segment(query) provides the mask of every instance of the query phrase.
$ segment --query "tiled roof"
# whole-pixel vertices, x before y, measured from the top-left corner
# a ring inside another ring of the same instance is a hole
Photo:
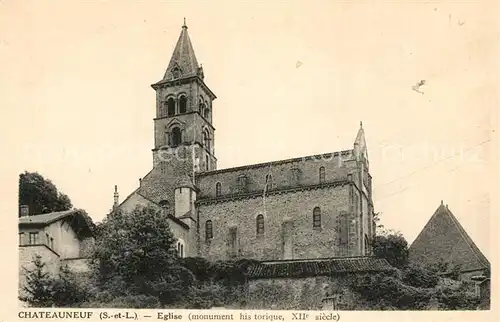
[[[92,236],[94,228],[94,224],[92,223],[90,218],[82,213],[80,209],[74,209],[70,210],[44,214],[27,216],[19,217],[19,227],[34,226],[46,226],[58,221],[71,217],[72,217],[70,223],[72,227],[78,235],[85,236]]]
[[[440,260],[456,265],[460,265],[463,272],[489,268],[490,264],[486,257],[482,253],[453,214],[442,202],[438,208],[409,248],[409,259],[414,262],[426,263],[430,264]]]
[[[284,278],[307,277],[331,275],[346,273],[384,271],[388,271],[393,269],[386,260],[373,257],[351,257],[349,258],[332,258],[304,260],[290,260],[267,262],[262,262],[249,268],[248,275],[250,279],[267,278]]]

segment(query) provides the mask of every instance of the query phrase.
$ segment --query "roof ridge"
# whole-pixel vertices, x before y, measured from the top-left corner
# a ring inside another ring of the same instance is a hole
[[[446,213],[451,217],[452,221],[458,230],[460,234],[465,241],[468,246],[474,254],[480,263],[486,266],[488,266],[489,262],[487,259],[477,246],[472,239],[465,230],[458,220],[447,206],[446,209]]]

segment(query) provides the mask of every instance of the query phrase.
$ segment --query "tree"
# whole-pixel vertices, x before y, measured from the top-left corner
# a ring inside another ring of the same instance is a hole
[[[42,260],[40,255],[36,255],[33,260],[34,270],[26,270],[26,281],[22,288],[25,294],[20,296],[19,299],[26,302],[33,307],[50,307],[54,304],[53,297],[53,279],[47,271],[46,273],[45,264]]]
[[[384,258],[393,266],[399,268],[406,266],[408,262],[408,257],[409,253],[408,248],[408,243],[402,234],[397,232],[393,232],[389,231],[381,235],[375,236],[373,243],[373,252],[375,256],[380,258]]]
[[[185,291],[193,284],[194,276],[189,270],[179,264],[177,252],[175,247],[176,241],[170,229],[166,215],[154,208],[138,206],[130,213],[124,213],[118,211],[108,216],[99,227],[94,256],[96,274],[99,287],[115,297],[143,295],[156,297],[162,305],[169,304],[179,301]]]
[[[29,206],[29,215],[35,215],[51,212],[68,210],[73,207],[70,198],[66,195],[60,192],[52,182],[36,172],[25,172],[20,174],[19,179],[19,201],[18,199],[19,206],[24,205]]]
[[[427,288],[435,288],[439,281],[439,276],[437,272],[429,268],[418,264],[412,263],[402,269],[402,279],[405,283],[414,287]]]
[[[19,296],[19,299],[26,302],[33,307],[71,307],[79,303],[86,301],[90,298],[90,292],[86,283],[78,283],[74,274],[70,272],[66,266],[61,267],[60,272],[58,276],[54,276],[48,273],[45,268],[46,264],[42,261],[42,257],[36,254],[32,262],[34,269],[27,270],[26,281],[22,288],[24,295]]]

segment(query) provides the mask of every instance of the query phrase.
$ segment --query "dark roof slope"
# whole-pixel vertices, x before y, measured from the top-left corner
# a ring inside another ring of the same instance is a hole
[[[93,235],[94,225],[88,217],[84,212],[78,209],[73,209],[71,210],[63,211],[44,214],[27,216],[19,217],[19,227],[36,226],[46,226],[58,221],[63,220],[70,220],[70,224],[73,229],[80,237]]]
[[[55,212],[44,214],[27,216],[19,217],[19,224],[22,225],[39,224],[48,225],[54,222],[71,215],[75,213],[77,211],[75,210],[69,210],[65,211]]]
[[[446,262],[461,266],[461,271],[464,272],[489,268],[490,263],[470,237],[457,219],[448,208],[441,203],[441,204],[412,244],[409,249],[409,261],[430,264],[436,263],[442,260]]]
[[[334,258],[303,260],[288,260],[268,262],[261,262],[249,268],[248,275],[250,279],[267,278],[293,278],[304,277],[325,276],[346,273],[377,272],[393,270],[393,268],[386,260],[373,257],[349,257],[347,258]]]

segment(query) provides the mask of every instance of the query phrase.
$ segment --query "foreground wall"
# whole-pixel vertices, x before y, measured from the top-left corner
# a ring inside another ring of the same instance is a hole
[[[288,310],[292,309],[305,310],[359,310],[364,308],[364,305],[357,295],[350,291],[345,284],[345,278],[339,277],[334,277],[318,276],[320,277],[296,278],[274,278],[250,280],[248,286],[247,309],[265,309]]]

